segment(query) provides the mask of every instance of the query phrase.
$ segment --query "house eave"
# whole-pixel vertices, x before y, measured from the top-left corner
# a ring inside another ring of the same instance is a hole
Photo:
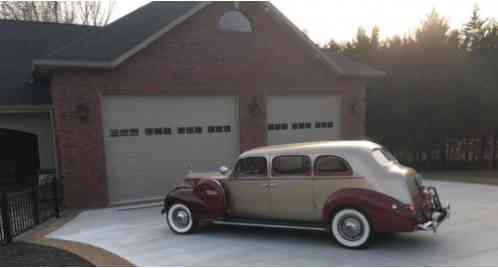
[[[8,114],[29,113],[33,113],[48,112],[52,111],[52,106],[50,105],[0,105],[0,114]]]
[[[46,68],[67,67],[71,67],[76,68],[74,67],[91,68],[113,68],[116,66],[111,62],[106,62],[84,61],[80,61],[58,60],[49,60],[40,59],[36,60],[33,60],[33,64],[35,67],[35,69],[42,68]]]
[[[211,2],[202,2],[191,9],[181,16],[180,16],[156,32],[145,39],[141,42],[111,61],[81,61],[63,60],[41,59],[34,60],[33,62],[35,69],[42,68],[55,68],[59,67],[68,68],[94,68],[113,69],[157,40],[165,34],[179,25],[189,18],[203,9]]]
[[[361,78],[369,79],[372,79],[383,78],[387,76],[387,73],[380,71],[375,71],[377,72],[361,73],[345,73],[340,76],[344,77]]]

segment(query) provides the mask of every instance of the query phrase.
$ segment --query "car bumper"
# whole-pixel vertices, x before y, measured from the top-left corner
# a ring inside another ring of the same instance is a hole
[[[439,195],[435,187],[428,187],[424,189],[425,195],[425,201],[427,206],[428,212],[428,220],[417,225],[417,230],[427,231],[431,231],[436,232],[438,228],[441,224],[443,222],[449,218],[451,214],[451,210],[449,205],[443,207],[440,200]]]

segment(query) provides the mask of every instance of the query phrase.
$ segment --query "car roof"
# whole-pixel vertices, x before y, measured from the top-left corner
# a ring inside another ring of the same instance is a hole
[[[302,143],[298,143],[279,145],[275,145],[255,148],[244,153],[240,157],[260,156],[264,155],[273,154],[312,154],[331,153],[331,149],[335,153],[358,151],[370,151],[377,148],[381,148],[382,146],[373,142],[364,140],[358,140],[356,141],[323,141]]]

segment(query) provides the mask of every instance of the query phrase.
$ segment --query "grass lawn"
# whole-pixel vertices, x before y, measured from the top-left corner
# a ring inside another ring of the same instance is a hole
[[[421,172],[424,179],[444,181],[452,181],[472,183],[489,184],[494,185],[498,185],[498,171],[490,170],[467,170],[465,171],[443,171],[425,172]]]

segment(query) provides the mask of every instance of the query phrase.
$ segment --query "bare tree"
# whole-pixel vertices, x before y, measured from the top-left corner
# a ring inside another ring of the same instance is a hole
[[[115,7],[115,0],[107,0],[103,1],[0,1],[0,19],[5,19],[31,21],[58,22],[61,23],[74,23],[88,25],[101,26],[108,24]]]

